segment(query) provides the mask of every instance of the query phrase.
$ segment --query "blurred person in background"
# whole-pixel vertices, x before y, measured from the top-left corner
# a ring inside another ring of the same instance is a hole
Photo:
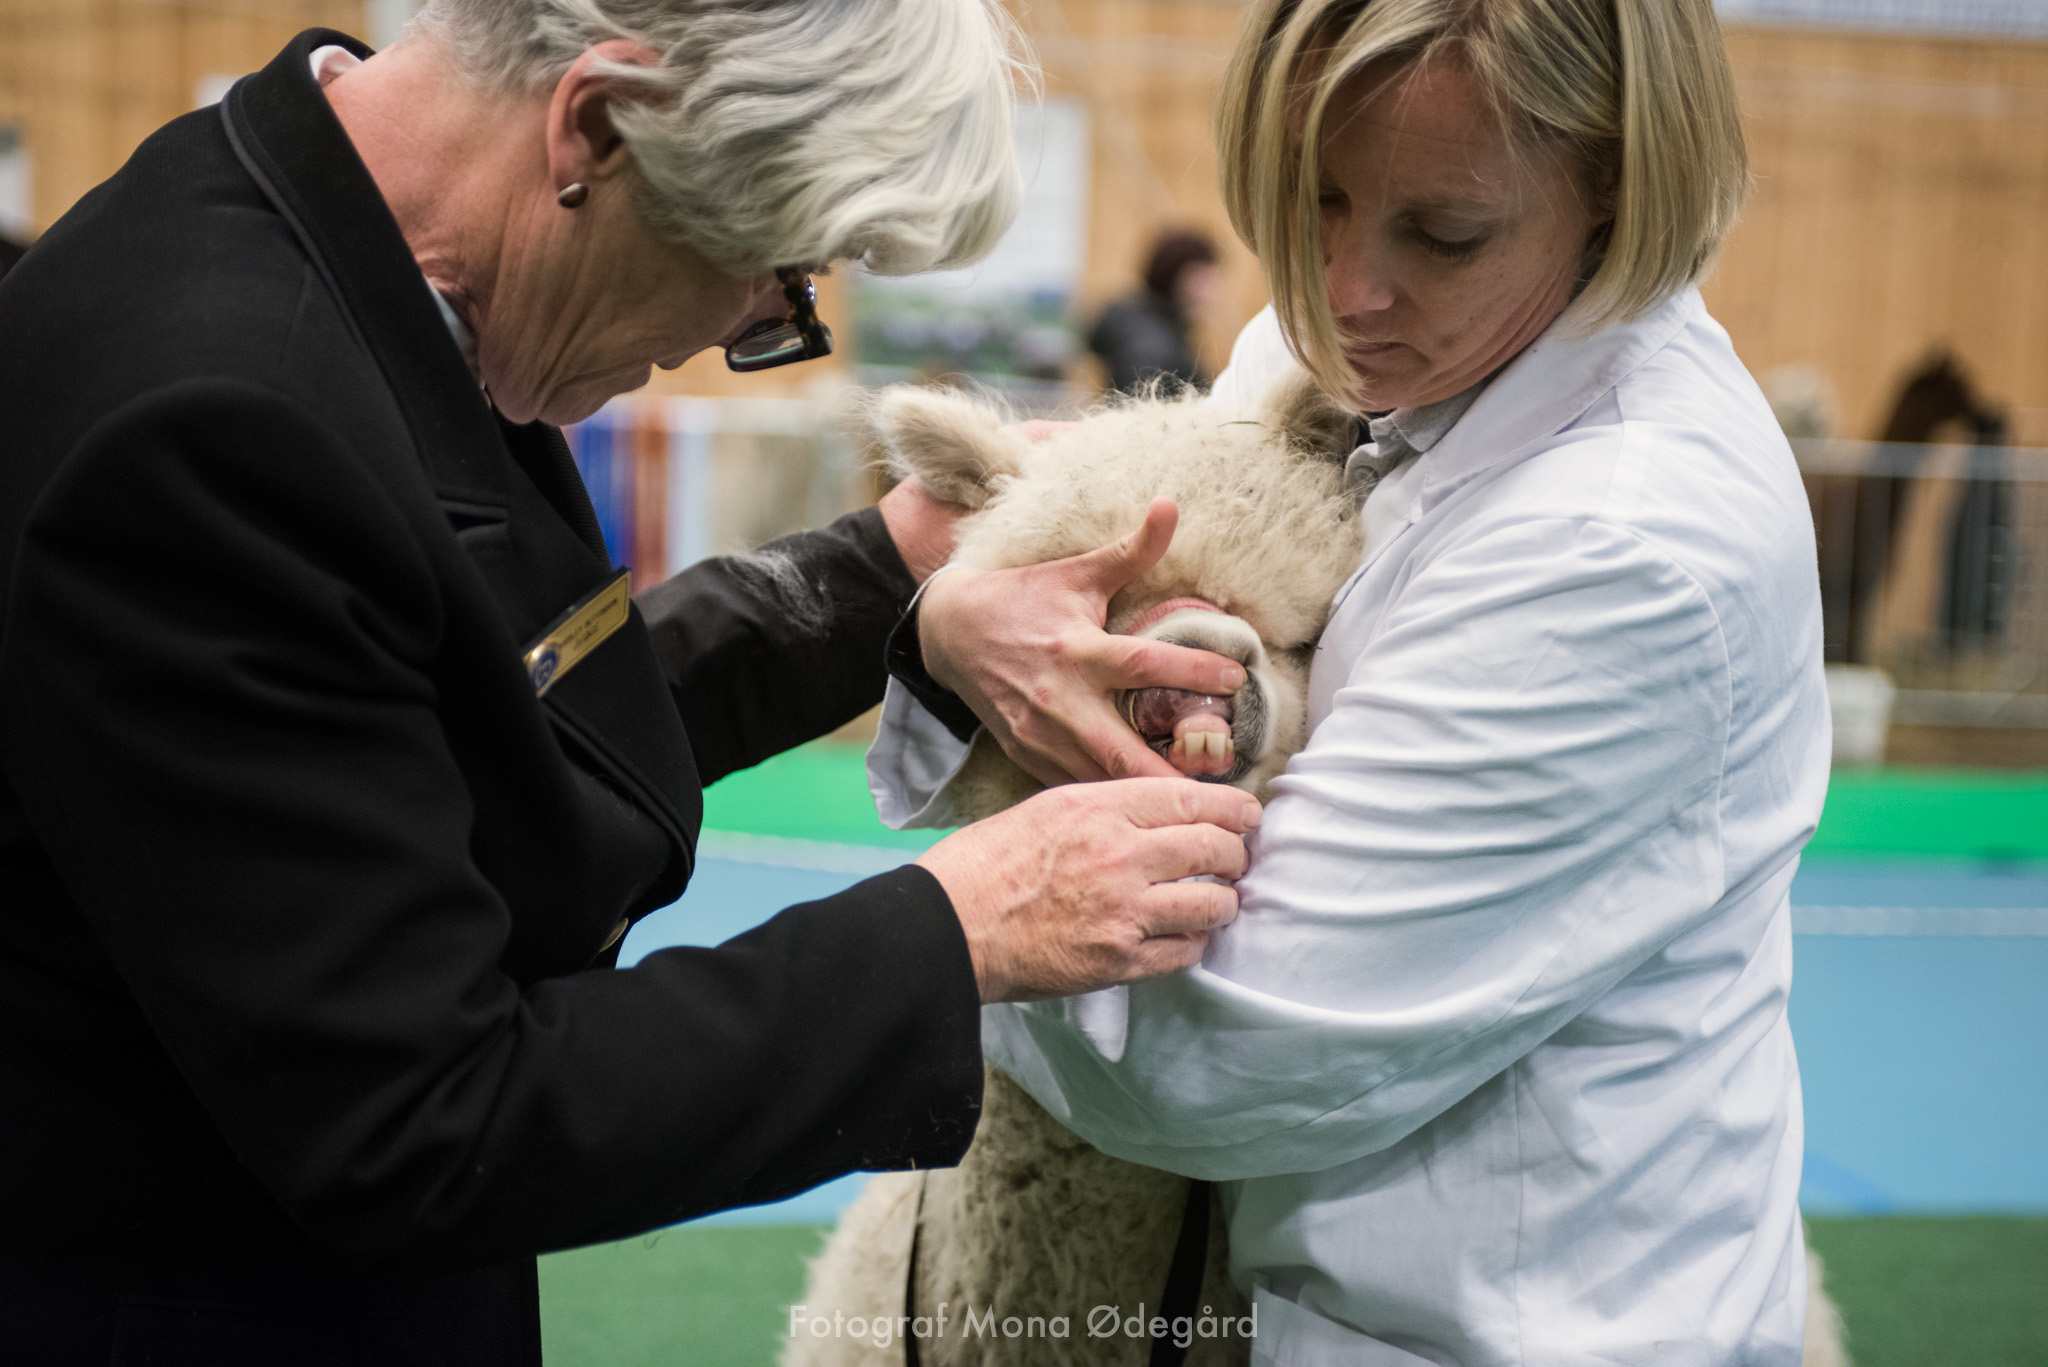
[[[1218,119],[1225,200],[1275,299],[1241,334],[1210,401],[1245,407],[1297,362],[1356,410],[1365,558],[1337,600],[1310,669],[1310,739],[1278,780],[1240,889],[1243,913],[1194,968],[1085,1004],[1000,1005],[986,1013],[986,1054],[1081,1137],[1112,1156],[1222,1183],[1234,1274],[1259,1311],[1257,1360],[1298,1364],[1800,1364],[1807,1278],[1797,1203],[1803,1147],[1799,1078],[1786,1011],[1792,963],[1789,887],[1827,786],[1829,729],[1812,527],[1789,443],[1695,287],[1741,202],[1747,167],[1735,93],[1711,0],[1257,0],[1246,17]],[[1077,725],[1111,705],[1091,676],[1093,602],[1022,572],[955,570],[933,581],[918,611],[921,664],[887,708],[872,767],[909,812],[945,779],[977,722],[1037,774],[1083,776],[1101,765]],[[1035,656],[1007,648],[1025,636],[1057,644]]]
[[[1111,388],[1132,394],[1154,381],[1163,381],[1172,387],[1206,389],[1211,379],[1199,362],[1191,327],[1215,299],[1221,280],[1214,243],[1200,232],[1179,231],[1163,234],[1153,247],[1145,267],[1143,288],[1106,306],[1087,342],[1107,368]]]
[[[749,558],[712,561],[629,600],[557,427],[711,346],[751,369],[829,350],[806,272],[840,260],[897,273],[971,261],[995,242],[1018,202],[1009,115],[1018,62],[1001,12],[976,0],[434,0],[388,52],[315,29],[211,107],[171,122],[49,231],[0,288],[0,1113],[0,1357],[48,1364],[539,1364],[535,1254],[793,1193],[850,1170],[956,1162],[977,1124],[983,1003],[1073,992],[1186,965],[1236,905],[1229,887],[1173,880],[1241,872],[1250,799],[1160,778],[1051,794],[828,900],[793,908],[719,949],[670,949],[615,972],[620,938],[689,881],[706,783],[834,728],[880,698],[885,636],[950,547],[952,514],[909,484],[872,509]],[[1137,672],[1209,692],[1236,686],[1235,662],[1170,648],[1098,661],[1105,682]],[[1154,534],[1063,567],[1102,598],[1163,548]],[[1137,743],[1127,773],[1173,774]]]

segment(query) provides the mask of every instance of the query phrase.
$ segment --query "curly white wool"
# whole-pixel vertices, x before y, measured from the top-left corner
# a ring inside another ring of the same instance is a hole
[[[992,0],[429,0],[401,42],[424,36],[446,44],[467,76],[485,89],[521,94],[551,87],[583,52],[610,39],[631,39],[660,54],[654,65],[607,64],[605,71],[638,96],[613,116],[642,176],[649,221],[734,273],[755,273],[780,265],[854,260],[879,273],[903,274],[969,263],[990,250],[1016,212],[1022,191],[1010,130],[1016,88],[1035,79],[1014,24]]]

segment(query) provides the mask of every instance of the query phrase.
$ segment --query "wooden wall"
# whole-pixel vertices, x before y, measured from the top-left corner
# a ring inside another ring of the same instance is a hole
[[[1705,295],[1752,370],[1809,363],[1828,375],[1839,395],[1845,436],[1877,437],[1904,372],[1935,344],[1951,346],[1986,397],[2015,411],[2017,442],[2048,445],[2048,44],[1767,29],[1733,29],[1728,35],[1750,142],[1755,188]]]
[[[361,0],[0,0],[0,122],[22,127],[33,162],[33,212],[37,228],[47,226],[89,188],[113,173],[149,132],[194,107],[196,89],[206,76],[243,74],[264,65],[297,31],[320,23],[358,32],[364,16]]]
[[[1936,343],[1953,347],[1988,397],[2016,411],[2016,439],[2048,446],[2048,44],[1738,27],[1728,34],[1751,140],[1756,188],[1706,293],[1753,370],[1800,363],[1821,369],[1838,391],[1845,435],[1874,435],[1904,370]],[[1164,227],[1199,226],[1222,244],[1228,290],[1202,332],[1209,363],[1220,366],[1236,328],[1265,302],[1257,267],[1231,234],[1216,192],[1211,109],[1243,12],[1236,0],[1011,0],[1046,70],[1046,93],[1086,101],[1094,144],[1087,266],[1078,301],[1083,316],[1132,286],[1151,238]],[[35,218],[44,225],[117,166],[148,131],[190,107],[200,78],[254,69],[300,27],[321,22],[361,32],[363,0],[0,0],[0,121],[24,126],[35,165]],[[784,392],[815,382],[821,366],[739,381],[708,356],[658,386],[681,392]],[[837,282],[824,283],[826,315],[846,332]]]
[[[1222,367],[1237,331],[1268,299],[1256,262],[1235,238],[1218,193],[1213,113],[1226,64],[1242,21],[1242,6],[1222,0],[1027,0],[1017,12],[1047,72],[1046,94],[1081,98],[1088,107],[1094,148],[1087,263],[1079,295],[1080,313],[1087,318],[1110,300],[1137,287],[1146,256],[1160,231],[1187,226],[1205,232],[1219,245],[1226,284],[1222,299],[1197,331],[1211,373]]]

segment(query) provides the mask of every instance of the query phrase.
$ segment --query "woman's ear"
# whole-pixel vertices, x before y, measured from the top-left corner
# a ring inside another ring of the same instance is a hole
[[[957,392],[899,384],[882,391],[870,410],[870,424],[886,451],[889,470],[899,478],[916,478],[934,498],[976,510],[987,502],[999,481],[1018,473],[1028,444],[1022,437],[1004,427],[1010,416],[996,405]]]
[[[625,143],[611,115],[621,95],[620,82],[602,68],[607,64],[650,66],[658,63],[659,55],[648,47],[624,38],[598,44],[579,56],[559,80],[550,98],[546,128],[547,155],[551,180],[556,194],[575,184],[592,186],[619,173],[628,158]]]

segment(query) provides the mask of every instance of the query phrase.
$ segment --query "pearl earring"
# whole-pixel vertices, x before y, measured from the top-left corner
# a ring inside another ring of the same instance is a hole
[[[563,208],[572,210],[580,206],[589,198],[589,187],[581,182],[569,184],[558,193],[558,202]]]

